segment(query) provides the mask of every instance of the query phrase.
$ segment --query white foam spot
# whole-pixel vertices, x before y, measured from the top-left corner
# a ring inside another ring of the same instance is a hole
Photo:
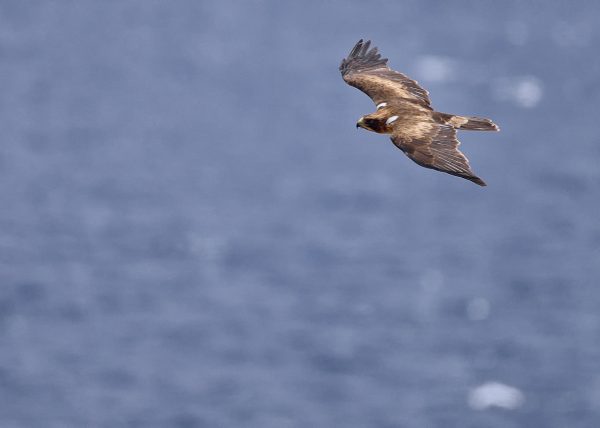
[[[479,321],[487,319],[489,317],[490,309],[490,304],[488,300],[480,297],[471,299],[467,304],[466,309],[467,317],[472,321]]]
[[[456,67],[453,60],[449,58],[438,56],[429,55],[418,58],[416,64],[418,75],[424,80],[434,82],[442,82],[450,80],[455,74]]]
[[[468,399],[468,403],[470,407],[476,410],[484,410],[492,407],[496,407],[511,410],[515,409],[523,405],[525,398],[524,394],[517,388],[497,382],[487,382],[472,389],[469,394]]]
[[[524,76],[526,77],[505,78],[497,80],[493,86],[493,92],[496,99],[506,101],[510,101],[524,108],[533,108],[540,102],[543,96],[543,88],[540,80],[533,76]]]
[[[398,117],[399,116],[395,115],[393,116],[392,116],[385,121],[386,125],[388,125],[392,123],[398,119]]]
[[[533,107],[537,105],[541,99],[543,91],[540,83],[538,79],[532,78],[521,80],[516,87],[515,92],[515,97],[518,103],[527,108]]]

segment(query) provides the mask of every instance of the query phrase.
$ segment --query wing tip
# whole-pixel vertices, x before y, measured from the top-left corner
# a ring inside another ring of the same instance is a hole
[[[487,120],[489,120],[489,124],[491,129],[488,129],[493,132],[498,132],[500,131],[500,127],[490,119]]]
[[[350,52],[347,57],[342,60],[339,69],[343,76],[351,72],[361,70],[366,70],[387,65],[387,58],[381,58],[381,54],[379,54],[377,47],[371,47],[371,40],[364,40],[362,37],[355,45]]]
[[[469,177],[464,177],[467,179],[482,187],[486,187],[487,185],[482,179],[476,176],[473,176]]]

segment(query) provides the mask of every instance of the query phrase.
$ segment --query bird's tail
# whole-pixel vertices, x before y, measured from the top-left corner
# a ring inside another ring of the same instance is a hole
[[[490,119],[470,116],[462,116],[440,113],[440,119],[445,123],[452,126],[456,129],[468,130],[485,131],[499,131],[499,127]]]

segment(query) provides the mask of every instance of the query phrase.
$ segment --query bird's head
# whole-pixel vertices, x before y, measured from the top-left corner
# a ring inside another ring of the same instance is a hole
[[[388,133],[386,121],[386,117],[382,115],[379,112],[364,116],[363,116],[357,121],[356,126],[358,128],[362,128],[366,130],[378,133]]]
[[[356,124],[356,128],[363,128],[363,129],[371,131],[376,132],[374,128],[376,127],[376,123],[373,119],[366,116],[361,116],[363,117],[360,117]]]

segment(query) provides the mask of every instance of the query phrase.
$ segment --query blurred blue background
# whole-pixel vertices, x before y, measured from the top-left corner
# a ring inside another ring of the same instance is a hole
[[[0,427],[600,427],[600,135],[598,115],[600,100],[600,4],[595,2],[387,1],[257,2],[148,1],[0,1]],[[375,109],[368,97],[343,83],[337,66],[359,38],[371,38],[394,66],[427,87],[437,111],[491,117],[503,128],[501,133],[461,133],[462,148],[488,188],[413,165],[386,137],[354,129],[357,118]]]

